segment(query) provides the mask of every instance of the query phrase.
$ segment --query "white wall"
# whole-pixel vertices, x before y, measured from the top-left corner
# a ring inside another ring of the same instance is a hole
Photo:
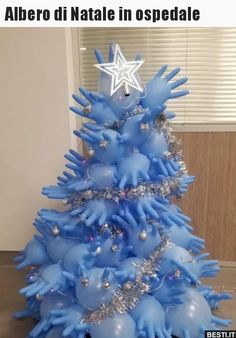
[[[68,150],[70,143],[70,117],[68,107],[68,80],[67,75],[68,67],[67,63],[65,29],[61,28],[27,28],[16,29],[10,28],[6,29],[0,28],[0,109],[1,113],[0,132],[0,244],[0,250],[20,250],[34,233],[32,222],[38,210],[43,207],[55,206],[59,203],[51,201],[41,195],[42,186],[56,184],[56,176],[62,172],[64,165],[63,154]]]

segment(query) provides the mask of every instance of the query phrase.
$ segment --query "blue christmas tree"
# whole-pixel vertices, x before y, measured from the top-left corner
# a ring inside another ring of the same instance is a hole
[[[34,224],[38,232],[16,259],[18,269],[31,267],[27,277],[27,286],[19,291],[26,298],[27,308],[14,314],[18,319],[29,315],[38,321],[28,337],[52,338],[69,337],[83,338],[89,334],[93,338],[169,338],[173,335],[182,338],[203,338],[205,329],[215,329],[229,325],[230,321],[216,317],[211,311],[218,307],[219,301],[231,298],[228,293],[217,293],[210,287],[201,285],[200,278],[205,277],[214,277],[219,269],[217,261],[207,259],[208,253],[200,253],[204,248],[204,240],[194,235],[190,220],[172,200],[183,196],[194,177],[188,175],[178,140],[172,133],[170,121],[176,114],[166,111],[165,102],[186,95],[187,91],[178,89],[188,78],[173,79],[180,72],[179,67],[167,74],[167,66],[162,67],[154,77],[143,88],[137,73],[143,61],[138,55],[135,61],[126,61],[118,45],[111,45],[107,64],[99,50],[95,51],[100,71],[99,92],[93,92],[80,88],[81,96],[73,95],[79,106],[71,107],[72,112],[91,120],[83,123],[82,129],[73,132],[87,144],[87,159],[71,149],[65,156],[68,161],[66,167],[71,171],[65,171],[58,179],[57,185],[43,188],[43,194],[50,198],[62,200],[65,207],[63,211],[44,209],[40,210]]]

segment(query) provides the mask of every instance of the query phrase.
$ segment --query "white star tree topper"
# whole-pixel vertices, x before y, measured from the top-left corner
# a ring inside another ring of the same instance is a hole
[[[96,64],[95,67],[106,73],[111,76],[111,88],[110,95],[112,96],[120,87],[124,86],[125,93],[129,94],[129,86],[134,88],[143,93],[143,89],[140,84],[135,74],[144,62],[144,60],[126,61],[126,60],[118,44],[115,44],[114,53],[114,58],[112,63],[108,63]]]

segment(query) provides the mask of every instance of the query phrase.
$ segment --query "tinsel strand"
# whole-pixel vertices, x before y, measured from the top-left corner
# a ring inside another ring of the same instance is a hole
[[[180,186],[180,182],[181,176],[186,176],[185,175],[179,175],[178,177],[165,179],[161,182],[155,183],[144,182],[136,187],[130,187],[121,189],[119,188],[109,188],[102,190],[87,190],[78,194],[71,194],[67,199],[67,203],[71,205],[71,206],[82,205],[89,200],[94,199],[101,200],[105,200],[113,202],[118,203],[123,200],[127,200],[133,202],[146,195],[153,196],[167,197],[174,192],[178,192]]]
[[[131,288],[127,289],[123,286],[120,287],[109,304],[102,304],[97,310],[89,311],[83,316],[82,323],[95,323],[99,324],[108,318],[116,314],[117,313],[122,314],[135,308],[138,303],[145,294],[149,293],[150,289],[150,284],[145,280],[144,282],[144,277],[151,277],[155,275],[157,270],[158,264],[160,260],[162,253],[169,247],[173,245],[169,240],[168,237],[164,237],[160,246],[146,259],[140,264],[135,264],[137,271],[136,278],[134,282],[130,283],[130,287]]]

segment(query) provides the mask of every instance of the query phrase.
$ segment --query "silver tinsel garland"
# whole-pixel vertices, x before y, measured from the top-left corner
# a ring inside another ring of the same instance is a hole
[[[165,136],[168,146],[168,151],[163,155],[168,159],[173,159],[177,162],[179,166],[179,170],[176,176],[179,177],[183,176],[188,174],[187,166],[183,160],[182,142],[174,135],[173,134],[173,129],[169,120],[167,120],[164,113],[163,112],[155,122],[155,127],[156,131],[160,133],[161,133],[162,131]]]
[[[85,313],[82,320],[83,323],[95,323],[99,324],[108,318],[118,313],[123,314],[135,308],[135,307],[144,295],[150,292],[150,285],[145,277],[150,277],[156,276],[159,261],[160,261],[162,253],[169,247],[173,245],[166,236],[164,237],[160,246],[146,259],[140,264],[135,264],[137,272],[135,281],[126,283],[117,290],[114,296],[109,304],[103,304],[96,310]]]
[[[164,198],[174,192],[178,192],[180,185],[180,181],[181,177],[177,177],[173,178],[169,178],[157,183],[144,182],[136,187],[122,188],[124,189],[116,188],[109,188],[102,190],[94,190],[90,189],[85,191],[78,194],[72,194],[68,198],[66,202],[72,206],[81,205],[92,199],[101,200],[105,200],[117,203],[121,202],[122,200],[131,201],[133,202],[146,195],[153,196],[159,196]]]
[[[148,109],[146,108],[144,108],[140,105],[136,105],[133,110],[129,112],[125,112],[122,117],[118,120],[114,122],[110,123],[106,123],[103,125],[107,128],[113,129],[116,130],[121,128],[126,122],[129,118],[136,115],[143,114],[147,113]]]
[[[182,154],[181,141],[180,142],[174,134],[173,136],[173,129],[169,120],[167,120],[164,113],[163,112],[155,122],[155,128],[158,133],[163,133],[166,139],[168,146],[168,152],[164,154],[166,158],[175,158],[182,159],[183,153]]]

